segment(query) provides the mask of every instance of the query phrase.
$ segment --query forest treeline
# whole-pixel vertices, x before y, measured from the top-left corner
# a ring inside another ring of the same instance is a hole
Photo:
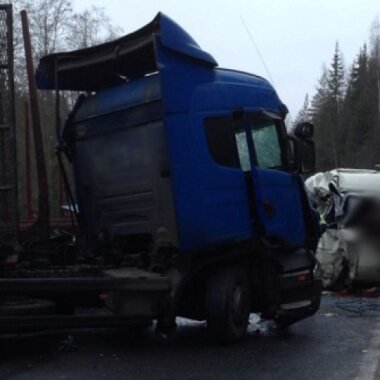
[[[36,68],[41,57],[55,52],[73,50],[87,47],[114,39],[122,33],[121,28],[113,25],[103,8],[94,6],[75,12],[72,0],[0,0],[0,4],[12,3],[13,7],[14,29],[15,75],[16,124],[18,176],[19,209],[21,218],[26,217],[27,211],[26,181],[27,177],[26,152],[26,119],[30,114],[25,59],[20,13],[23,9],[27,10],[28,14],[34,61]],[[54,93],[47,91],[39,91],[39,99],[49,188],[51,217],[56,218],[62,215],[61,205],[65,200],[63,188],[55,152],[58,139],[54,113]],[[29,138],[31,151],[32,207],[36,213],[38,194],[34,153],[33,133],[30,124],[30,134]],[[66,93],[61,97],[62,119],[77,97],[78,93]]]
[[[373,169],[375,165],[380,164],[380,22],[375,20],[371,28],[369,42],[364,44],[359,50],[354,60],[347,68],[344,63],[343,56],[337,41],[331,61],[328,67],[324,66],[314,94],[311,99],[306,95],[304,104],[297,117],[294,124],[303,120],[313,121],[315,128],[315,138],[317,157],[317,170],[322,171],[340,167],[351,168],[364,168]]]

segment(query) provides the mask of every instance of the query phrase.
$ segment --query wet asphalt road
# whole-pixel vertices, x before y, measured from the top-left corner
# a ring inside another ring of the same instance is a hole
[[[366,300],[325,296],[321,310],[317,315],[293,326],[286,334],[280,335],[266,325],[254,323],[250,326],[248,337],[241,343],[231,346],[218,345],[208,338],[204,324],[181,322],[176,336],[171,342],[163,341],[149,331],[137,340],[124,331],[87,331],[73,334],[71,338],[66,334],[37,335],[19,338],[0,338],[0,380],[13,379],[92,379],[246,379],[264,380],[275,379],[356,379],[359,367],[367,350],[373,331],[380,322],[380,300],[374,299]]]

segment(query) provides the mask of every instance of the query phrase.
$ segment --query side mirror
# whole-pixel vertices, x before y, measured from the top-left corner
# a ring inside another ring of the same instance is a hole
[[[288,142],[289,142],[291,160],[290,158],[290,165],[292,170],[297,173],[307,174],[311,173],[315,171],[316,162],[315,145],[312,140],[305,140],[297,138],[293,136],[289,136]]]
[[[294,129],[294,136],[302,140],[310,140],[313,138],[314,134],[314,126],[312,123],[308,122],[304,122],[297,124],[297,125]]]
[[[316,162],[315,145],[312,139],[314,135],[314,125],[309,122],[304,122],[297,124],[293,131],[294,136],[290,138],[293,140],[294,165],[299,173],[307,174],[315,171]]]

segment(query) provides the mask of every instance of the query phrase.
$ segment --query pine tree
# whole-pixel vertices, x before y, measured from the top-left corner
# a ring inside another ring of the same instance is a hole
[[[339,158],[342,148],[340,143],[344,130],[342,126],[342,120],[341,116],[342,112],[343,101],[345,93],[345,74],[342,55],[339,48],[339,44],[336,42],[333,58],[329,69],[323,68],[323,72],[318,84],[317,91],[312,101],[312,112],[311,110],[312,119],[316,127],[317,159],[317,165],[322,170],[326,170],[339,167],[340,162]]]
[[[309,121],[311,121],[311,114],[310,105],[309,96],[307,93],[305,96],[303,105],[301,109],[298,113],[295,119],[293,124],[293,128],[298,124],[302,122]]]
[[[357,168],[371,168],[380,163],[380,32],[380,22],[377,18],[373,24],[371,30],[370,49],[365,45],[360,48],[359,52],[350,68],[346,84],[343,59],[337,42],[329,69],[324,68],[315,93],[312,99],[310,111],[311,117],[315,125],[315,138],[317,154],[317,170],[326,170],[341,166]]]
[[[371,99],[370,90],[371,86],[369,74],[369,60],[367,46],[365,45],[360,50],[359,54],[355,60],[350,74],[344,110],[347,130],[347,138],[344,145],[346,161],[354,163],[350,166],[366,166],[370,165],[367,144],[371,137],[372,125]]]
[[[329,136],[331,140],[331,144],[333,161],[335,167],[339,167],[339,154],[341,149],[338,145],[342,134],[341,117],[345,83],[345,75],[342,54],[341,54],[338,41],[336,42],[335,49],[330,69],[328,70],[327,81],[329,92],[328,110],[331,120],[329,124]]]
[[[328,79],[327,77],[329,91],[332,98],[335,101],[338,108],[341,104],[343,97],[344,93],[345,79],[345,75],[342,54],[340,51],[339,44],[340,43],[336,42],[335,49],[330,69],[328,71]]]
[[[369,66],[371,82],[374,88],[372,93],[374,102],[373,107],[374,105],[374,114],[373,123],[374,121],[373,136],[372,143],[374,144],[373,151],[373,161],[376,165],[380,163],[380,154],[379,150],[380,142],[380,21],[378,17],[374,21],[371,28],[371,51],[370,64]]]
[[[312,99],[310,113],[311,119],[315,127],[315,138],[316,146],[317,166],[318,170],[328,170],[334,168],[332,153],[332,140],[330,136],[330,125],[331,123],[329,110],[330,94],[328,84],[328,73],[326,67],[323,67],[321,76],[318,84],[316,93]]]

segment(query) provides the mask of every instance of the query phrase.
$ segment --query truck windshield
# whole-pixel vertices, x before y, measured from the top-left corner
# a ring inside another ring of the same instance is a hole
[[[254,122],[251,130],[256,156],[257,162],[257,166],[263,168],[280,168],[282,165],[281,148],[278,136],[277,128],[275,122],[271,120],[266,120],[255,123]]]
[[[255,153],[257,166],[261,168],[271,169],[282,168],[282,161],[281,148],[276,125],[273,120],[259,120],[261,121],[256,121],[251,124],[251,132]],[[248,146],[245,131],[235,131],[235,139],[238,151],[240,166],[241,169],[246,172],[251,170],[251,165]]]

